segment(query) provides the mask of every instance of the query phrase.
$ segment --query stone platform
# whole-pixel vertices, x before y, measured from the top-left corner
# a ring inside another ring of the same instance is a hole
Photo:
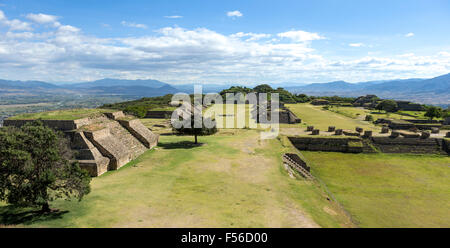
[[[85,169],[94,177],[98,176],[110,170],[116,170],[136,158],[147,150],[157,146],[159,135],[153,133],[140,122],[139,120],[129,116],[125,116],[123,112],[119,111],[112,113],[107,113],[77,120],[41,120],[44,124],[56,130],[64,132],[70,140],[71,149],[75,152],[76,156],[81,168]],[[5,120],[4,125],[18,127],[35,120]]]

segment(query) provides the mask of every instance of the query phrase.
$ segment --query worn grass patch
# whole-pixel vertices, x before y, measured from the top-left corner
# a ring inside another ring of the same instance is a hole
[[[340,114],[325,110],[322,109],[321,106],[314,106],[310,104],[306,103],[304,104],[286,104],[285,106],[291,110],[296,115],[301,119],[302,119],[303,125],[311,125],[318,129],[322,131],[327,131],[329,126],[334,126],[338,129],[346,129],[353,130],[357,127],[361,127],[365,130],[370,130],[377,131],[381,129],[369,122],[361,120],[349,118]]]
[[[370,154],[352,154],[317,152],[309,152],[303,151],[303,155],[312,163],[312,172],[327,184],[328,188],[351,214],[361,227],[450,227],[450,157],[426,155]]]
[[[200,146],[186,145],[186,141],[192,143],[192,137],[174,136],[160,136],[160,146],[145,153],[137,159],[117,171],[112,171],[92,180],[92,192],[82,201],[57,201],[51,204],[51,208],[57,208],[64,212],[57,216],[43,217],[31,217],[22,223],[20,210],[13,210],[6,206],[0,207],[0,224],[9,224],[36,227],[315,227],[319,226],[330,227],[351,226],[346,216],[341,215],[334,205],[326,199],[326,195],[318,186],[306,181],[290,178],[281,161],[281,155],[287,149],[280,140],[259,140],[259,133],[254,130],[223,130],[229,132],[211,136],[199,137]]]

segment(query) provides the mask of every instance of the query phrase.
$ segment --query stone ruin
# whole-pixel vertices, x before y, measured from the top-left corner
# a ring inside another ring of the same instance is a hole
[[[313,99],[315,100],[311,101],[311,104],[314,105],[328,105],[329,103],[329,101],[324,99]]]
[[[119,112],[110,113],[96,114],[86,118],[75,120],[41,120],[44,124],[56,130],[61,131],[70,139],[70,144],[71,148],[75,153],[75,159],[78,160],[80,167],[88,171],[90,175],[94,177],[99,176],[108,171],[112,170],[116,170],[142,154],[147,150],[156,146],[158,142],[159,136],[153,133],[138,120],[123,114],[120,110]],[[18,127],[35,120],[5,120],[5,126],[14,126]]]
[[[356,99],[352,104],[355,107],[360,107],[373,108],[377,105],[377,101],[380,99],[375,95],[367,95],[365,96],[361,96]]]

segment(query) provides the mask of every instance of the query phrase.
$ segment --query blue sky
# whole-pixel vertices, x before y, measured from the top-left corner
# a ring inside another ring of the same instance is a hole
[[[305,83],[344,80],[351,82],[397,78],[432,77],[450,72],[450,1],[442,0],[352,1],[348,0],[306,1],[241,1],[118,1],[0,0],[0,78],[23,80],[42,80],[54,82],[75,82],[109,77],[133,79],[150,78],[172,83],[239,83],[288,82]]]

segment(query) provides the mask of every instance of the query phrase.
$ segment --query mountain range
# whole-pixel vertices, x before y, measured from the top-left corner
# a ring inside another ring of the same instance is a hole
[[[374,94],[383,98],[389,98],[401,100],[408,100],[421,103],[446,105],[450,105],[450,74],[446,74],[441,76],[429,79],[416,79],[388,80],[354,83],[350,83],[343,81],[338,81],[326,83],[300,84],[291,83],[287,84],[272,84],[273,87],[277,87],[284,86],[285,89],[293,93],[303,93],[308,95],[323,96],[337,95],[340,96],[358,96],[368,94]],[[56,84],[38,81],[18,81],[0,80],[0,96],[7,94],[67,94],[90,95],[119,95],[138,98],[143,97],[150,97],[176,93],[180,92],[193,93],[193,84],[173,85],[156,80],[133,80],[113,79],[108,78],[95,81],[67,84]],[[214,84],[203,85],[203,93],[218,92],[236,84],[228,84],[224,85]]]

